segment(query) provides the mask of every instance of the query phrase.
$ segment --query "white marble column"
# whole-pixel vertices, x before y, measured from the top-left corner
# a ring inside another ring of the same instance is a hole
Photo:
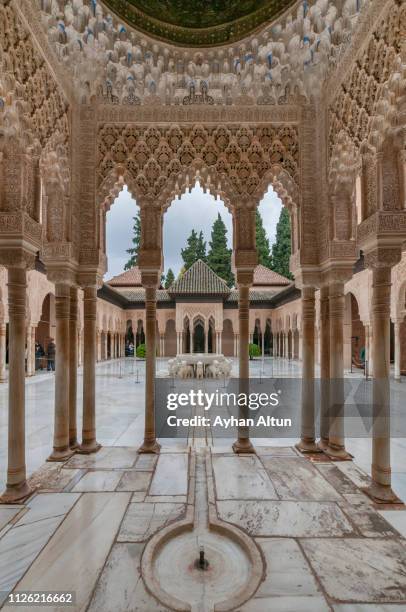
[[[157,287],[159,285],[160,271],[155,273],[142,274],[142,283],[145,289],[146,330],[146,353],[145,376],[145,420],[144,441],[138,452],[143,453],[159,453],[160,447],[156,439],[155,420],[155,382],[156,360],[156,334],[157,336],[156,323]]]
[[[320,366],[321,400],[320,431],[320,440],[318,444],[319,448],[323,451],[327,449],[329,441],[329,435],[330,423],[329,418],[330,396],[330,326],[329,303],[329,287],[326,285],[321,287],[320,292]]]
[[[208,328],[205,327],[204,331],[205,339],[205,352],[207,355],[208,351]]]
[[[82,331],[79,327],[78,332],[78,366],[80,367],[82,364]]]
[[[6,489],[1,498],[2,503],[15,503],[27,497],[31,492],[26,480],[25,445],[25,344],[26,322],[26,290],[27,284],[25,268],[8,268],[9,342],[9,385],[8,404],[9,408],[8,415],[8,460]]]
[[[401,330],[401,326],[402,320],[396,320],[394,324],[394,342],[395,356],[394,354],[395,361],[395,365],[394,363],[395,368],[394,377],[396,381],[401,381],[401,339],[400,334]]]
[[[78,287],[72,286],[70,290],[70,302],[69,325],[69,447],[75,451],[78,447],[77,432],[77,379],[78,357]]]
[[[239,318],[239,365],[240,393],[249,394],[249,341],[250,337],[249,332],[249,310],[250,306],[249,291],[250,284],[246,284],[238,283],[239,298],[238,302]],[[234,452],[239,453],[254,453],[255,451],[249,437],[249,427],[238,427],[238,439],[233,445]],[[239,417],[245,419],[248,417],[248,406],[240,406]]]
[[[344,311],[345,303],[343,282],[331,282],[329,296],[330,336],[331,349],[330,352],[330,420],[329,443],[325,453],[333,459],[348,460],[352,458],[345,448],[344,409]]]
[[[218,353],[221,354],[222,354],[223,349],[222,348],[222,331],[219,331],[218,338],[219,336],[219,349]]]
[[[368,492],[376,500],[388,502],[393,502],[398,500],[391,487],[391,455],[390,424],[390,308],[391,286],[391,267],[373,267],[372,321],[373,362],[373,395],[374,415],[372,449],[372,466],[371,471],[373,483]]]
[[[0,323],[0,383],[6,382],[6,327],[5,323]]]
[[[318,452],[319,449],[315,441],[315,417],[314,394],[315,356],[315,321],[316,317],[315,306],[315,291],[314,287],[306,286],[302,289],[302,296],[301,300],[302,308],[303,359],[302,374],[302,388],[301,411],[302,418],[301,427],[301,439],[296,446],[301,452]]]
[[[86,454],[97,452],[101,446],[97,441],[96,434],[96,344],[96,327],[97,305],[97,285],[84,286],[83,308],[84,328],[83,382],[83,410],[82,441],[79,452]]]
[[[31,324],[28,324],[26,332],[26,347],[27,345],[26,354],[26,373],[28,377],[34,376],[35,370],[35,365],[33,369],[33,352],[35,355],[35,340],[33,341],[33,336],[32,332],[33,328]]]
[[[54,421],[54,435],[53,450],[51,454],[48,458],[48,461],[64,461],[74,453],[69,447],[69,385],[70,381],[69,366],[69,353],[70,285],[56,282],[55,290],[56,332],[55,342],[56,346],[55,367],[55,398]]]

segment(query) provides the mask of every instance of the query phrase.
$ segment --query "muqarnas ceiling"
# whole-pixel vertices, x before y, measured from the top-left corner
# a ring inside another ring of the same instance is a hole
[[[184,46],[210,46],[230,43],[241,39],[262,25],[271,21],[280,15],[287,8],[295,4],[295,0],[104,0],[104,4],[125,21],[135,28],[162,40]]]

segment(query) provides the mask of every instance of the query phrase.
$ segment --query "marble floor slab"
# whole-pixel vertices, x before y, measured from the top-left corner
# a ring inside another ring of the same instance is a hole
[[[356,495],[345,495],[346,501],[340,503],[340,507],[345,513],[349,519],[356,527],[363,536],[369,538],[382,538],[399,537],[399,533],[396,530],[374,507],[366,496],[361,493]]]
[[[130,499],[130,493],[85,493],[80,498],[54,535],[19,583],[18,590],[29,591],[43,591],[51,589],[57,591],[76,591],[76,610],[84,610],[89,602],[97,579],[103,567]],[[40,607],[35,610],[66,612],[66,606]],[[31,606],[20,606],[21,612],[31,612]],[[42,523],[40,522],[17,529],[30,529]],[[14,607],[7,606],[3,609],[13,611]]]
[[[269,457],[263,456],[262,462],[266,469],[279,497],[284,500],[292,500],[337,501],[342,499],[330,483],[326,481],[314,465],[304,458],[276,457]]]
[[[6,507],[8,506],[0,507],[0,531],[20,512],[24,509],[24,506],[20,506]]]
[[[117,487],[117,491],[145,492],[148,490],[151,480],[151,472],[128,471],[123,474],[119,483]]]
[[[395,529],[406,539],[406,510],[390,510],[388,511],[380,511],[379,514]]]
[[[240,608],[238,612],[330,612],[331,609],[323,597],[306,596],[308,597],[276,597],[258,598],[252,599]]]
[[[236,455],[232,456],[224,456],[214,455],[212,461],[217,495],[217,499],[221,500],[232,499],[278,499],[274,488],[267,474],[259,460],[256,456],[241,457]]]
[[[44,519],[56,517],[67,514],[80,497],[79,493],[39,493],[29,500],[26,507],[28,509],[16,524],[16,527],[33,523]]]
[[[337,504],[329,502],[318,503],[314,502],[270,501],[219,501],[217,505],[219,517],[224,520],[242,527],[252,536],[295,537],[314,537],[318,536],[325,537],[333,536],[337,537],[354,534],[353,528]]]
[[[158,458],[158,456],[154,454],[140,454],[137,459],[134,469],[138,471],[154,471]]]
[[[83,476],[72,489],[73,492],[110,492],[115,490],[121,479],[123,472],[110,470],[98,470],[96,471],[90,471],[84,474]]]
[[[162,607],[146,590],[140,574],[140,566],[141,556],[144,545],[137,543],[123,543],[114,545],[99,580],[87,612],[134,612],[167,612],[166,608]]]
[[[152,495],[187,495],[188,463],[188,455],[179,453],[166,453],[160,455],[158,461],[157,466],[152,481],[149,493]]]
[[[349,477],[341,470],[337,466],[333,464],[315,464],[316,469],[320,472],[323,477],[331,484],[336,491],[342,495],[351,494],[359,494],[359,489]]]
[[[256,598],[273,597],[296,597],[313,596],[322,597],[311,569],[306,560],[298,544],[295,540],[287,538],[257,538],[256,542],[262,550],[264,555],[267,570],[265,579],[261,584],[255,595]]]
[[[334,612],[405,612],[405,604],[385,604],[381,605],[369,604],[337,604],[333,606]]]
[[[76,454],[67,462],[66,467],[71,468],[118,469],[132,468],[138,456],[136,448],[128,447],[105,447],[100,449],[97,453],[89,455],[84,455]]]
[[[263,456],[261,455],[272,457],[296,457],[298,456],[294,448],[290,447],[266,446],[260,446],[255,448],[258,455]]]
[[[31,523],[10,529],[0,540],[0,606],[5,599],[7,595],[16,585],[54,533],[63,520],[64,516],[58,516]]]
[[[358,466],[353,462],[338,462],[334,465],[341,471],[358,487],[366,487],[370,485],[371,481],[368,475]]]
[[[159,529],[179,518],[185,513],[185,504],[161,503],[131,503],[125,515],[117,540],[119,542],[143,542]]]
[[[350,538],[342,539],[310,539],[300,541],[307,557],[328,595],[334,599],[343,603],[347,602],[378,603],[403,603],[406,610],[406,544],[405,540],[359,539]]]

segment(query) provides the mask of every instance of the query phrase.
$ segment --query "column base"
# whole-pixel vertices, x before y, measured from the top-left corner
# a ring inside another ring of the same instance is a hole
[[[311,440],[301,439],[295,446],[296,449],[300,452],[304,454],[311,453],[321,453],[322,451],[316,443],[315,440]]]
[[[161,446],[156,439],[152,440],[144,440],[143,444],[140,446],[137,452],[140,454],[159,454],[160,452]]]
[[[346,451],[345,447],[341,446],[334,446],[329,444],[326,450],[324,451],[327,456],[333,460],[338,461],[352,461],[353,457],[350,453]]]
[[[328,439],[325,439],[321,438],[317,444],[318,449],[322,452],[324,452],[327,450],[328,446]]]
[[[76,437],[69,442],[69,446],[71,450],[75,451],[80,448],[78,447],[80,446],[78,441]]]
[[[83,442],[79,445],[76,451],[76,453],[81,454],[92,454],[98,452],[102,446],[102,445],[95,440],[94,441],[84,442]]]
[[[404,503],[393,491],[390,485],[381,485],[377,483],[373,482],[369,487],[362,488],[362,491],[376,503],[379,504],[389,504],[404,505]]]
[[[18,502],[22,502],[30,496],[31,496],[34,491],[29,485],[26,481],[19,485],[8,485],[5,490],[0,497],[0,504],[13,504]]]
[[[49,462],[63,462],[67,460],[74,455],[74,451],[69,448],[61,450],[55,449],[54,449],[51,454],[47,459],[46,461]]]
[[[249,439],[250,438],[245,438],[241,439],[238,439],[232,446],[234,453],[239,454],[255,454],[256,452],[254,447]]]

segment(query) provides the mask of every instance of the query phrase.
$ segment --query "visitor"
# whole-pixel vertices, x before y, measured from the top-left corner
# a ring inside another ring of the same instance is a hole
[[[41,344],[37,341],[35,344],[35,369],[38,370],[42,370],[43,368],[42,359],[45,355],[45,352]]]
[[[55,359],[56,347],[53,338],[50,338],[47,351],[48,361],[48,368],[47,366],[48,371],[55,371]]]

